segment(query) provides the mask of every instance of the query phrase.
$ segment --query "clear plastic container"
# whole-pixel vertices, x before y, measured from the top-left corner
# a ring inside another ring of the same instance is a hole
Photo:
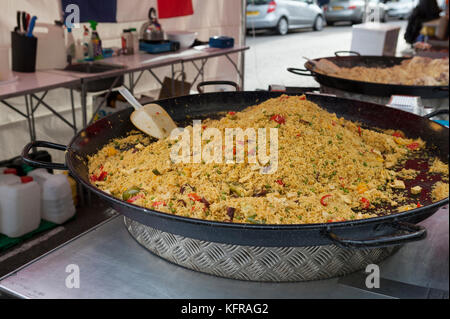
[[[42,200],[41,204],[42,216],[43,219],[57,224],[61,224],[71,218],[75,213],[75,208],[72,195],[72,190],[66,175],[60,174],[56,174],[56,175],[48,173],[46,169],[36,169],[29,173],[41,187],[42,193],[41,200]]]
[[[131,28],[130,30],[132,35],[133,45],[133,52],[134,54],[138,54],[139,52],[139,36],[137,32],[136,28]]]
[[[9,185],[7,184],[0,184],[0,233],[1,233],[9,237],[19,237],[37,229],[39,227],[41,219],[41,193],[40,186],[29,176],[21,177],[21,183]]]

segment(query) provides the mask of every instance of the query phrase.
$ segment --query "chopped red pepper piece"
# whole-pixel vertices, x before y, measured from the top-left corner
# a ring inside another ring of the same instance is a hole
[[[324,202],[325,199],[332,196],[331,194],[326,194],[328,195],[324,195],[320,200],[320,202],[323,206],[327,206],[328,204]]]
[[[284,117],[278,114],[274,115],[269,119],[272,120],[278,123],[279,124],[285,124],[286,121]]]
[[[282,101],[287,99],[290,97],[286,95],[284,95],[280,97],[280,101],[281,99]]]
[[[156,201],[152,203],[152,207],[156,207],[160,205],[166,206],[166,203],[163,201]]]
[[[299,133],[295,135],[298,137],[300,137],[302,135]]]
[[[417,206],[417,208],[423,207],[422,206],[418,201]]]
[[[398,137],[403,138],[403,134],[399,132],[397,132],[393,133],[394,138],[395,137]]]
[[[328,222],[326,223],[329,223],[334,222],[332,221],[334,220],[330,219],[326,221]]]
[[[304,95],[303,95],[298,98],[301,100],[306,100],[306,96]]]
[[[201,198],[198,194],[194,193],[189,193],[188,196],[191,200],[196,201],[200,201],[201,199]]]
[[[98,180],[101,181],[105,181],[107,176],[107,172],[103,171],[102,171],[98,177]]]
[[[227,113],[229,114],[228,115],[234,116],[236,113],[237,112],[231,111]]]
[[[132,197],[127,200],[128,203],[131,203],[135,201],[140,198],[141,198],[145,197],[141,194],[139,194],[137,195]]]
[[[367,199],[363,197],[361,200],[364,209],[368,209],[370,206],[370,201]]]
[[[92,182],[99,181],[105,181],[107,177],[108,172],[103,171],[103,165],[99,165],[100,173],[98,176],[94,174],[93,173],[90,177],[90,179]]]
[[[358,133],[361,138],[362,134],[361,128],[362,127],[358,126]]]
[[[405,146],[407,147],[407,148],[411,150],[414,150],[418,148],[419,147],[419,143],[415,142],[412,143]]]
[[[284,182],[280,179],[279,179],[275,181],[276,183],[282,186],[285,186]]]

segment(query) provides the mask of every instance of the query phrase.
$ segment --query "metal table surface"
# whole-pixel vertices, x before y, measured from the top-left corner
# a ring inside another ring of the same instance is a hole
[[[0,280],[0,289],[17,296],[27,298],[203,298],[331,298],[448,298],[449,278],[449,229],[448,206],[440,210],[434,215],[421,223],[428,229],[428,235],[425,240],[408,244],[403,247],[395,254],[380,264],[380,288],[365,288],[366,273],[360,272],[343,277],[319,281],[291,283],[272,283],[250,282],[221,278],[195,272],[170,263],[150,253],[142,247],[128,234],[121,216],[110,219],[92,230],[8,275]],[[70,283],[77,267],[79,271],[79,288],[69,288],[65,285],[67,279]]]

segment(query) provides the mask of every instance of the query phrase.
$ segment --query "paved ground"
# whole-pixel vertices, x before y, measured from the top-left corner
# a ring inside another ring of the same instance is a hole
[[[314,32],[310,30],[291,31],[288,35],[281,36],[268,32],[259,32],[254,36],[247,36],[247,44],[251,49],[246,53],[245,68],[245,90],[266,89],[269,84],[281,84],[289,86],[316,86],[318,85],[312,78],[294,75],[285,70],[289,67],[295,67],[302,68],[305,61],[302,57],[314,58],[330,56],[333,56],[335,51],[344,50],[350,50],[351,44],[351,26],[347,24],[337,25],[338,26],[326,27],[322,32]],[[407,47],[406,43],[403,39],[403,34],[406,28],[406,21],[391,21],[387,23],[399,25],[402,27],[398,41],[397,51],[399,52]]]

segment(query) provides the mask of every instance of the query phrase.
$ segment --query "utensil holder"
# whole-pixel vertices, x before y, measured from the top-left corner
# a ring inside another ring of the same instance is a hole
[[[18,72],[35,72],[36,67],[37,45],[37,37],[28,37],[24,34],[20,34],[16,32],[11,32],[12,63],[12,70]]]

